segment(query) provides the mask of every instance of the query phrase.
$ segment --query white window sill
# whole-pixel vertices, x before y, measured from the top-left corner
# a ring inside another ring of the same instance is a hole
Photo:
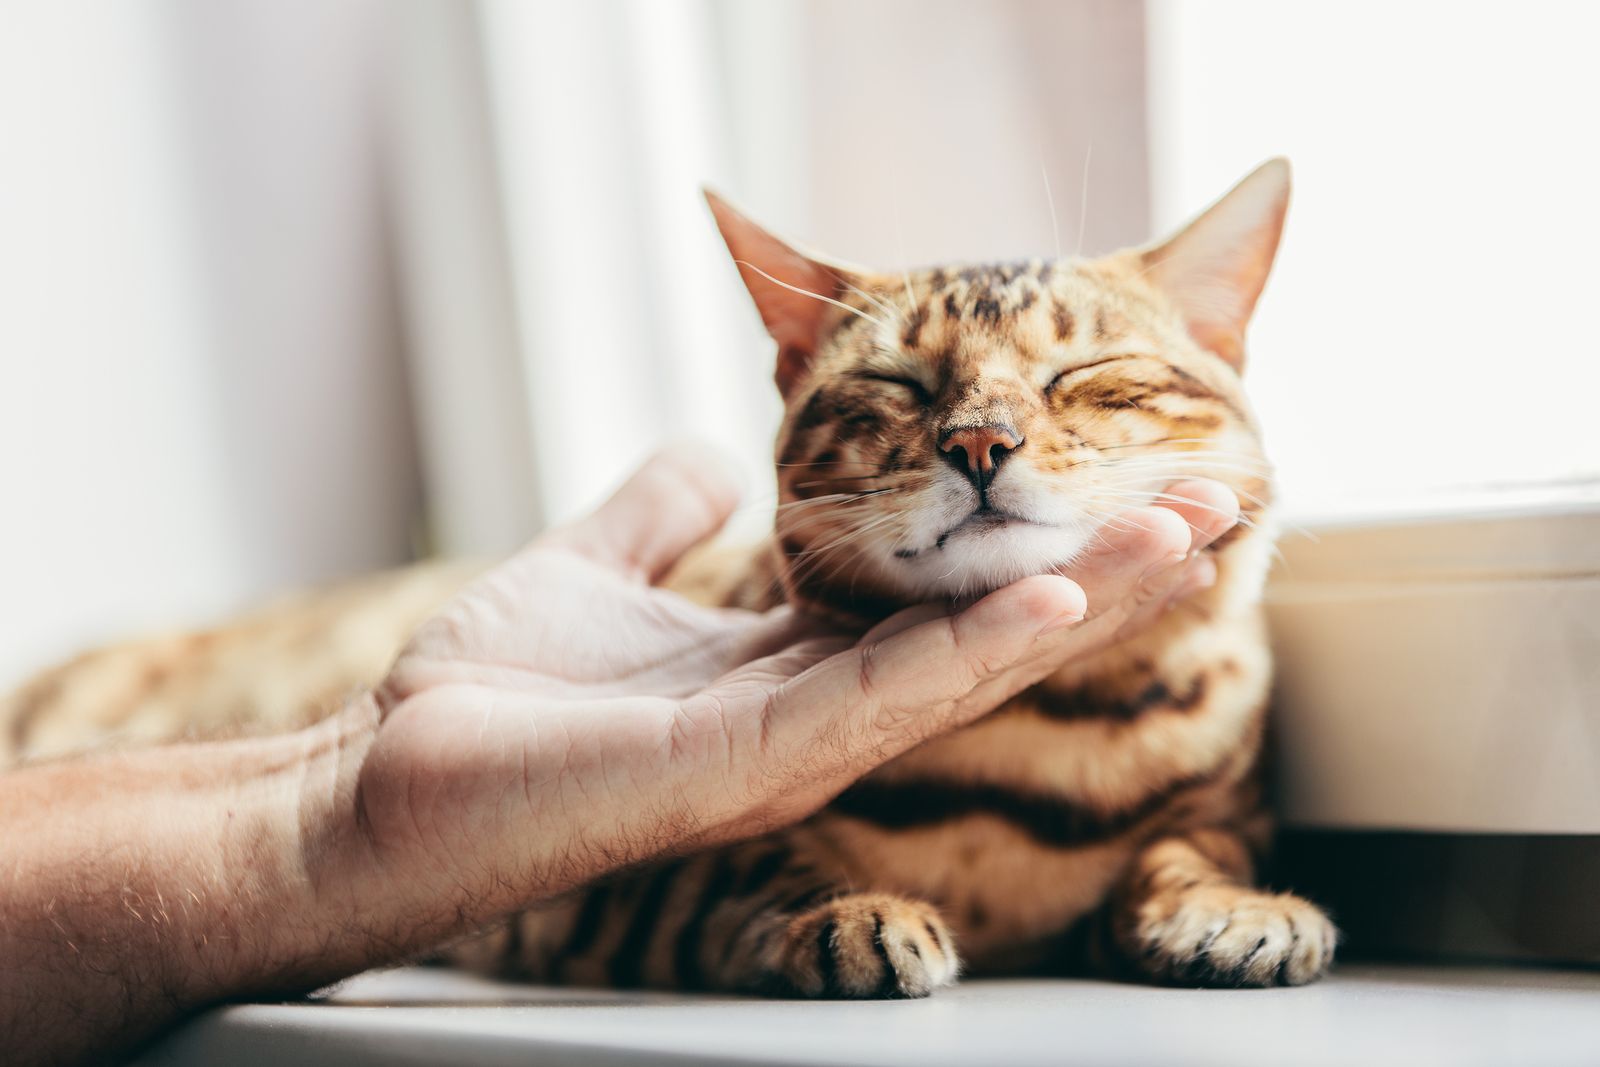
[[[1316,986],[1259,991],[1194,991],[1090,981],[973,981],[927,1000],[908,1002],[809,1002],[544,988],[494,983],[447,971],[415,969],[363,975],[317,1003],[229,1006],[197,1020],[139,1061],[139,1067],[281,1064],[309,1067],[393,1064],[605,1064],[936,1065],[1093,1063],[1098,1065],[1199,1064],[1274,1067],[1284,1064],[1385,1063],[1473,1065],[1590,1063],[1600,1043],[1600,972],[1350,966]]]
[[[1288,824],[1312,827],[1492,833],[1600,834],[1600,507],[1586,500],[1584,487],[1563,485],[1467,497],[1448,507],[1440,500],[1415,501],[1410,518],[1397,513],[1321,523],[1311,533],[1287,536],[1267,596],[1280,672],[1275,702],[1281,807]]]

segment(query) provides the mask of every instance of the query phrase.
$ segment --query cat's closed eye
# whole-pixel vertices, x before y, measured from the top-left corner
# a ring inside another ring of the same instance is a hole
[[[1067,379],[1080,373],[1110,363],[1125,360],[1141,358],[1135,355],[1124,354],[1110,356],[1066,368],[1055,375],[1044,387],[1042,391],[1046,398]]]
[[[861,379],[898,387],[906,391],[911,398],[923,405],[930,405],[934,398],[925,385],[915,379],[894,375],[865,372],[858,375]]]

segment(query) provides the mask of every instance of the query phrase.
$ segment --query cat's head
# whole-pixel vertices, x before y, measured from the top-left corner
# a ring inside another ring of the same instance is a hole
[[[871,616],[915,600],[977,594],[1072,562],[1125,508],[1148,503],[1169,484],[1183,477],[1210,476],[1236,488],[1248,515],[1270,495],[1259,440],[1241,385],[1244,331],[1274,258],[1289,196],[1289,166],[1277,159],[1260,167],[1169,241],[1092,260],[1038,261],[880,273],[811,255],[769,233],[714,196],[709,197],[716,219],[778,352],[776,381],[787,405],[776,453],[781,502],[776,527],[790,599],[837,612]]]

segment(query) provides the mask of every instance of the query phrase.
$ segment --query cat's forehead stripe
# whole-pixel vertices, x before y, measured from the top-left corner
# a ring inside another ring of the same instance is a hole
[[[934,268],[912,274],[878,276],[846,297],[859,314],[841,318],[833,338],[838,351],[880,362],[866,351],[904,354],[916,363],[951,368],[986,356],[1000,345],[1026,366],[1058,363],[1077,347],[1102,348],[1128,344],[1140,348],[1160,347],[1159,338],[1138,325],[1150,318],[1143,300],[1129,298],[1117,278],[1093,264],[1030,261],[1026,263]],[[916,376],[918,372],[908,365],[891,371]],[[863,336],[871,338],[868,348],[862,348]]]
[[[913,311],[901,336],[901,343],[906,349],[916,348],[922,330],[928,319],[928,306],[925,302],[919,304]]]
[[[1075,317],[1070,309],[1059,299],[1054,299],[1052,303],[1052,322],[1057,341],[1064,344],[1072,341],[1075,328]]]
[[[925,312],[930,305],[942,308],[945,318],[953,322],[965,319],[992,326],[1012,316],[1030,311],[1045,289],[1056,268],[1054,264],[1041,261],[1028,261],[1016,263],[986,264],[955,268],[953,273],[941,267],[925,274],[926,295],[918,306],[918,313]]]

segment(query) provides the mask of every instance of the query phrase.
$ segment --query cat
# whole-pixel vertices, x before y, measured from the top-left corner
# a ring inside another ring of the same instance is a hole
[[[1214,477],[1238,492],[1243,520],[1209,547],[1219,578],[1140,635],[1056,674],[973,726],[923,745],[868,776],[803,824],[744,843],[626,873],[535,907],[442,954],[449,962],[502,975],[554,982],[862,998],[926,996],[964,972],[1086,971],[1213,987],[1303,984],[1326,973],[1339,935],[1313,903],[1252,884],[1271,831],[1260,778],[1271,660],[1258,601],[1271,554],[1271,474],[1242,387],[1244,332],[1275,255],[1290,193],[1288,164],[1270,160],[1166,242],[1090,260],[1045,260],[879,274],[800,251],[709,193],[711,211],[777,350],[775,378],[786,408],[775,451],[781,502],[771,543],[731,568],[725,555],[688,561],[675,581],[715,602],[762,609],[780,602],[856,623],[929,599],[969,597],[1072,561],[1117,514],[1185,476]],[[141,740],[293,727],[333,708],[351,687],[374,682],[412,627],[464,580],[465,571],[434,567],[289,602],[223,630],[108,649],[55,669],[0,704],[13,759],[54,754],[106,733]]]

